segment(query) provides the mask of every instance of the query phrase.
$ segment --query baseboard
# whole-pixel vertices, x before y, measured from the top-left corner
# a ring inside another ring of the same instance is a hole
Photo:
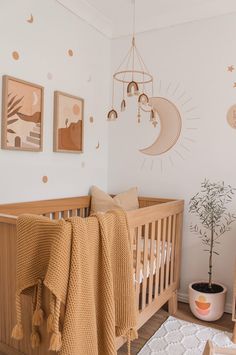
[[[189,303],[188,298],[188,294],[186,293],[179,293],[178,291],[178,300],[181,302],[185,303]],[[232,305],[230,303],[226,303],[225,308],[225,312],[228,313],[232,314]]]

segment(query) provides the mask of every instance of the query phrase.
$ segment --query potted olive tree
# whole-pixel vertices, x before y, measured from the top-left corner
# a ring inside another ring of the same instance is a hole
[[[191,310],[194,315],[200,319],[209,321],[213,321],[219,319],[223,315],[225,303],[226,291],[227,291],[225,286],[221,284],[213,282],[213,274],[214,256],[218,256],[217,246],[221,237],[230,230],[230,226],[236,219],[236,215],[227,211],[226,205],[231,202],[235,189],[223,182],[210,182],[209,180],[205,180],[201,185],[201,191],[191,198],[189,205],[189,212],[198,218],[199,224],[191,224],[190,227],[191,232],[200,237],[205,250],[208,254],[208,280],[191,283],[189,286],[189,301]]]

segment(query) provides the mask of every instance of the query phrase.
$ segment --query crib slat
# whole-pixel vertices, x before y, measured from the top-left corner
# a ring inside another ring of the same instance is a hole
[[[144,257],[143,262],[143,274],[142,293],[142,309],[144,309],[146,304],[146,300],[147,284],[147,269],[148,263],[150,264],[149,260],[148,259],[148,251],[149,245],[148,247],[149,237],[149,225],[145,223],[144,243],[144,247],[143,254]],[[149,267],[149,271],[150,273],[150,269]]]
[[[156,265],[155,282],[155,298],[157,298],[159,293],[159,284],[160,266],[160,251],[161,241],[162,223],[163,223],[162,220],[159,220],[155,223],[157,223],[156,229],[157,235],[156,237],[157,241],[156,261]]]
[[[151,238],[150,243],[151,243],[150,248],[150,271],[149,282],[148,299],[148,304],[150,304],[152,300],[153,292],[153,282],[154,264],[154,255],[156,242],[154,238],[155,236],[155,222],[153,222],[152,221],[150,230],[151,234]]]
[[[172,216],[169,216],[168,219],[168,234],[167,239],[166,256],[166,269],[165,288],[167,288],[169,284],[170,276],[169,272],[170,262],[170,250],[171,244],[170,244],[172,228]]]
[[[165,279],[164,280],[165,272],[165,256],[166,242],[167,224],[167,218],[164,218],[162,234],[161,249],[161,269],[160,286],[160,293],[162,293],[164,289],[164,285]]]
[[[176,240],[175,259],[174,280],[174,282],[177,282],[177,288],[179,288],[180,278],[180,274],[181,256],[181,245],[182,241],[181,237],[182,233],[183,213],[183,212],[177,214],[176,225]]]
[[[86,209],[82,208],[80,210],[80,217],[84,218],[85,216],[85,210]]]
[[[173,216],[172,229],[172,236],[171,247],[171,263],[170,280],[171,285],[174,281],[174,270],[175,254],[175,247],[176,239],[175,241],[176,227],[176,215]]]
[[[71,211],[71,215],[72,217],[76,217],[77,215],[77,209],[72,209]]]
[[[136,243],[136,256],[135,254],[136,260],[136,267],[135,265],[136,271],[135,275],[136,287],[136,301],[139,308],[139,304],[140,286],[140,272],[141,254],[141,226],[140,226],[135,229],[135,230],[137,234]]]
[[[63,212],[62,210],[62,218],[67,219],[69,214],[68,212],[70,212],[68,210],[64,210]]]
[[[59,212],[57,211],[55,212],[54,213],[54,219],[59,219]]]

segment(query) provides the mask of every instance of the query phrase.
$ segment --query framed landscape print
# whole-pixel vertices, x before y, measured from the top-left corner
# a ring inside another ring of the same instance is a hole
[[[84,100],[79,97],[73,96],[59,91],[55,91],[54,96],[54,152],[64,152],[83,153],[83,122],[84,104]]]
[[[42,151],[43,145],[43,109],[44,91],[43,87],[36,84],[33,84],[22,80],[5,75],[3,78],[3,91],[2,114],[2,140],[1,145],[3,149],[16,150],[33,151],[37,152]]]

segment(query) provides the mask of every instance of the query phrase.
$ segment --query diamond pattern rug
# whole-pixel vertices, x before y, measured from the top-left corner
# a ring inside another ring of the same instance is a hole
[[[161,326],[141,350],[138,354],[139,355],[202,355],[207,339],[212,340],[213,344],[222,347],[236,348],[236,344],[231,343],[231,333],[225,332],[215,329],[184,321],[171,316],[161,325]]]

